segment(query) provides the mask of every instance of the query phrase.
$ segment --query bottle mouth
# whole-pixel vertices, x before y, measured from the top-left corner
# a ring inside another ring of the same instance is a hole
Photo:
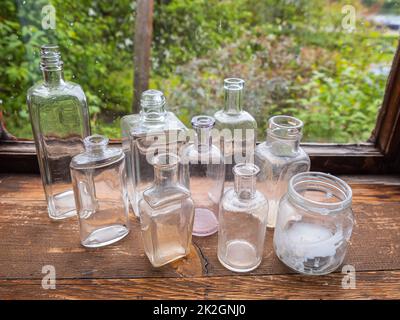
[[[250,163],[240,163],[236,165],[235,165],[232,170],[234,174],[234,175],[242,177],[249,178],[256,176],[260,171],[259,167],[257,165]]]
[[[96,135],[92,135],[85,138],[83,142],[86,149],[91,150],[97,150],[102,149],[108,145],[109,139],[106,137],[101,135],[95,134]]]
[[[244,83],[246,82],[242,79],[238,78],[228,78],[224,79],[224,89],[226,90],[230,90],[234,91],[241,90],[244,88]]]
[[[162,91],[151,89],[143,92],[141,96],[141,104],[142,108],[149,108],[162,107],[166,104],[166,100],[164,95]]]
[[[215,124],[215,120],[213,117],[204,115],[199,115],[201,116],[196,116],[192,118],[191,123],[193,128],[195,129],[200,128],[212,128]]]
[[[164,169],[173,168],[178,165],[178,164],[180,160],[179,156],[173,153],[161,153],[159,154],[154,156],[153,161],[152,161],[154,166],[160,168]]]
[[[345,209],[351,206],[352,198],[352,189],[346,182],[332,175],[320,172],[304,172],[293,176],[289,182],[288,191],[288,195],[298,204],[308,210],[321,214],[331,214]]]
[[[60,54],[58,45],[50,44],[45,45],[41,46],[40,55],[41,59],[40,64],[41,69],[47,71],[58,71],[62,70],[63,63],[61,60],[61,54]]]
[[[299,119],[294,117],[283,115],[277,115],[279,116],[274,116],[269,119],[267,133],[271,135],[282,139],[293,140],[297,140],[301,138],[302,134],[303,122]]]

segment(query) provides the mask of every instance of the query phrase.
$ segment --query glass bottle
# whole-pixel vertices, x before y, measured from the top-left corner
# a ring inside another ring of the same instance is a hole
[[[64,80],[63,73],[63,67],[58,46],[52,45],[41,46],[41,61],[40,66],[43,73],[44,81],[38,83],[29,89],[27,95],[27,100],[40,170],[48,207],[49,217],[53,219],[63,219],[76,214],[74,199],[69,168],[69,164],[73,156],[83,151],[83,139],[90,134],[89,119],[89,114],[85,95],[80,86]]]
[[[250,114],[242,109],[242,105],[244,85],[244,80],[237,78],[228,78],[224,80],[224,109],[216,112],[214,116],[216,120],[215,128],[219,130],[221,139],[220,148],[223,152],[225,159],[227,185],[231,185],[233,181],[233,175],[232,170],[235,164],[245,162],[253,162],[252,158],[256,141],[257,122]]]
[[[158,267],[185,256],[189,253],[193,226],[194,214],[194,204],[188,189],[178,182],[178,164],[180,160],[178,156],[174,153],[163,153],[154,157],[154,184],[145,190],[139,204],[141,215],[140,213],[141,231],[145,252],[153,266]]]
[[[287,191],[288,180],[297,173],[308,171],[310,167],[310,160],[307,154],[300,146],[300,142],[302,135],[303,122],[297,118],[281,115],[269,118],[266,141],[256,146],[254,159],[255,163],[260,169],[260,173],[257,179],[257,189],[260,190],[269,201],[269,210],[267,226],[271,228],[275,227],[278,208],[280,199]]]
[[[233,169],[234,177],[234,188],[227,189],[223,196],[220,207],[219,218],[218,245],[218,257],[221,264],[230,270],[238,272],[248,272],[258,267],[262,260],[266,230],[266,223],[268,211],[268,203],[263,194],[256,190],[256,176],[260,169],[255,165],[250,163],[237,164]]]
[[[295,175],[289,182],[288,193],[281,199],[274,237],[274,249],[279,259],[290,268],[300,273],[315,275],[327,274],[338,268],[343,262],[351,235],[354,222],[351,206],[352,198],[352,190],[344,181],[328,174],[316,172],[306,172]]]
[[[160,153],[171,152],[177,154],[182,146],[186,141],[187,133],[187,129],[183,123],[171,112],[165,110],[166,101],[162,92],[155,90],[147,90],[142,93],[141,100],[141,109],[140,114],[135,114],[124,116],[121,120],[123,151],[124,150],[126,156],[128,180],[128,195],[133,210],[136,216],[139,216],[139,208],[138,203],[142,197],[142,193],[154,180],[154,171],[152,163],[154,155]]]
[[[126,175],[124,154],[120,148],[108,148],[108,139],[100,135],[92,135],[84,139],[85,152],[75,156],[72,160],[70,166],[74,192],[79,221],[81,242],[84,247],[101,247],[115,242],[126,236],[129,232],[129,224],[128,215],[129,209],[126,185]]]
[[[181,158],[182,163],[189,165],[190,178],[187,184],[189,186],[195,207],[195,214],[193,231],[193,235],[198,236],[208,236],[218,231],[218,210],[219,204],[223,191],[225,174],[224,159],[222,154],[218,147],[213,145],[211,132],[216,120],[208,116],[202,115],[192,118],[191,122],[194,130],[195,130],[194,141],[182,149]]]

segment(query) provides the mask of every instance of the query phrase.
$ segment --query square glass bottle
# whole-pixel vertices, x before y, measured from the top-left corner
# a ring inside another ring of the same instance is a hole
[[[173,113],[165,110],[166,101],[162,92],[155,90],[148,90],[142,93],[141,100],[141,109],[140,114],[136,114],[124,116],[121,120],[123,150],[126,156],[128,183],[128,194],[130,203],[136,216],[139,216],[139,202],[142,197],[143,190],[150,186],[154,179],[153,159],[156,154],[168,152],[178,154],[180,149],[187,139],[187,128]]]
[[[126,236],[129,232],[129,227],[128,212],[129,210],[126,186],[126,175],[124,154],[120,148],[107,148],[108,139],[99,135],[94,135],[88,137],[84,140],[86,151],[73,157],[70,166],[73,186],[79,221],[81,241],[82,245],[86,247],[101,247],[115,242]]]
[[[300,142],[302,135],[303,122],[295,117],[284,116],[275,116],[269,119],[267,133],[266,141],[256,146],[254,159],[255,163],[260,169],[260,173],[257,179],[257,189],[261,191],[268,200],[269,204],[268,221],[267,226],[271,228],[275,227],[278,211],[280,198],[287,192],[288,182],[297,173],[308,171],[310,167],[310,160],[307,154],[300,146]]]
[[[178,166],[180,159],[175,153],[165,153],[154,156],[154,184],[143,191],[143,198],[139,201],[140,213],[141,231],[145,252],[153,266],[159,267],[173,261],[185,256],[190,252],[190,248],[194,217],[194,204],[189,190],[184,186],[178,182]]]
[[[65,80],[63,74],[63,64],[58,46],[54,45],[43,45],[41,49],[40,57],[41,57],[40,67],[42,71],[44,81],[38,83],[29,89],[27,95],[27,100],[40,171],[48,207],[48,214],[51,219],[63,219],[75,215],[76,211],[69,167],[71,158],[84,150],[83,139],[90,134],[89,115],[85,94],[79,85]]]

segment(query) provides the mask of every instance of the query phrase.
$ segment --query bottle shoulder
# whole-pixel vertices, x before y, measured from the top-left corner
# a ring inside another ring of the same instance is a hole
[[[79,170],[100,168],[120,163],[124,161],[125,156],[123,152],[120,148],[108,148],[103,152],[99,154],[86,151],[74,156],[71,161],[70,166],[73,169]]]
[[[253,116],[248,112],[243,110],[240,112],[235,114],[231,114],[227,113],[223,110],[218,110],[214,115],[216,122],[215,127],[219,129],[228,128],[242,128],[257,129],[257,123]]]
[[[242,212],[255,211],[262,210],[268,207],[268,202],[264,195],[260,191],[256,190],[253,198],[249,199],[243,199],[239,198],[232,187],[227,189],[224,193],[222,200],[222,205],[225,211]]]
[[[310,159],[307,153],[300,146],[297,151],[298,152],[285,156],[278,155],[273,152],[271,146],[266,144],[268,143],[264,142],[257,145],[255,149],[255,161],[264,162],[269,162],[273,163],[280,162],[289,164],[301,162],[302,163],[306,162],[310,163]]]
[[[45,99],[57,97],[61,97],[66,100],[69,97],[83,101],[86,103],[86,97],[80,85],[72,82],[67,81],[63,81],[60,85],[56,86],[50,86],[46,85],[44,81],[41,81],[29,88],[27,93],[28,99]]]
[[[143,191],[143,197],[141,200],[141,206],[146,205],[150,207],[153,211],[160,210],[164,210],[169,207],[177,206],[181,206],[183,202],[193,205],[190,192],[187,188],[180,184],[176,184],[161,188],[155,185],[151,186]]]

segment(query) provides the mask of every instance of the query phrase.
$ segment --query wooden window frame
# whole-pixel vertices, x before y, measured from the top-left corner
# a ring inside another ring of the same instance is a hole
[[[390,73],[387,81],[385,94],[382,105],[378,113],[377,121],[376,125],[368,142],[359,144],[346,144],[302,143],[302,145],[311,158],[311,170],[328,172],[334,174],[377,174],[400,173],[400,42],[399,42]],[[0,173],[38,173],[39,171],[34,142],[30,140],[19,140],[17,141],[0,141]],[[110,144],[121,145],[121,140],[112,140]]]

